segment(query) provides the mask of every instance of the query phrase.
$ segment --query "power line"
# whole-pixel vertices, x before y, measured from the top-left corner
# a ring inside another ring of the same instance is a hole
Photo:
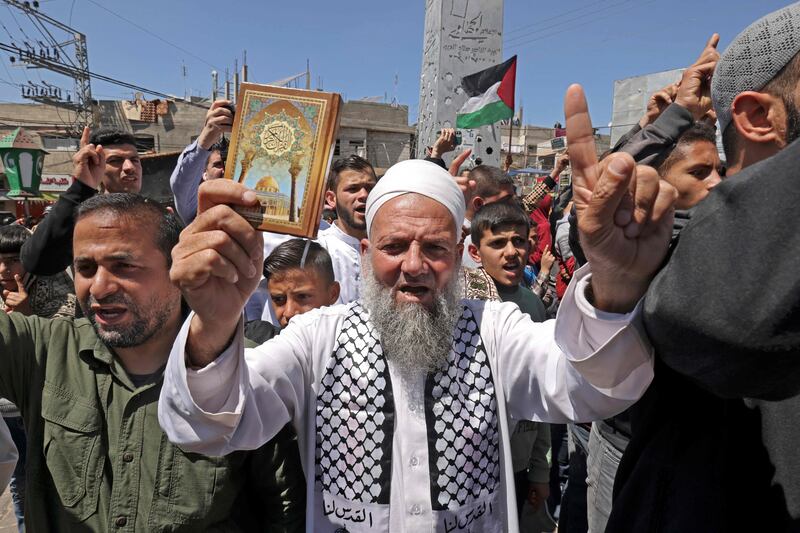
[[[124,87],[140,92],[167,99],[182,100],[175,96],[150,89],[87,70],[86,71],[62,64],[46,58],[35,57],[37,64],[54,71],[68,76],[85,75],[98,80]],[[11,53],[20,54],[24,61],[27,52],[15,46],[12,46],[4,43],[0,43],[0,50],[4,50]],[[187,100],[184,100],[187,104],[207,109],[210,107]]]
[[[18,29],[22,32],[26,39],[31,40],[30,38],[21,26],[16,18],[16,17],[8,4],[6,4],[6,7],[14,21],[17,25]]]
[[[151,36],[178,50],[219,71],[222,70],[200,57],[180,46],[169,41],[146,28],[134,22],[111,10],[94,0],[88,0],[89,2],[122,20]]]
[[[539,20],[533,23],[510,30],[504,33],[506,36],[532,27],[539,26],[544,23],[557,19],[569,14],[586,9],[589,7],[603,2],[605,0],[599,0],[586,6],[582,6],[560,13],[548,18]]]
[[[553,37],[557,35],[562,35],[571,30],[582,27],[607,18],[618,15],[619,12],[606,13],[604,16],[595,17],[580,24],[576,24],[567,29],[557,29],[549,33],[541,34],[532,39],[510,45],[508,49],[519,49],[532,43]],[[648,0],[637,4],[630,9],[633,9],[648,4],[652,3],[656,0]],[[624,0],[624,1],[614,5],[620,5],[626,3],[631,0]]]
[[[546,28],[545,27],[510,38],[503,44],[515,46],[522,43],[510,44],[514,41],[523,40],[533,35],[540,35],[542,31],[549,32],[555,28],[583,19],[590,16],[605,12],[608,10],[631,2],[633,0],[623,0],[610,5],[607,5],[595,10],[586,12],[580,15],[551,24],[548,24]],[[592,18],[589,22],[601,19],[611,15],[609,14],[605,16],[597,18]],[[559,33],[565,30],[560,30],[555,33]],[[533,41],[525,41],[529,42]]]

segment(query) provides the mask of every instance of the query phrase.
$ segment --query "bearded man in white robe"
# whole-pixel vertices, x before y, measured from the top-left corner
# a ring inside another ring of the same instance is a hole
[[[229,205],[252,205],[256,197],[238,184],[222,179],[201,185],[199,215],[183,234],[173,253],[172,277],[193,310],[173,346],[159,404],[159,420],[169,439],[187,450],[215,456],[260,447],[290,421],[296,429],[307,483],[307,530],[315,532],[418,531],[514,531],[518,530],[507,419],[559,422],[600,420],[624,410],[641,396],[652,379],[652,353],[645,335],[637,325],[637,304],[666,254],[675,192],[650,169],[636,166],[627,154],[616,154],[597,165],[591,127],[581,88],[574,85],[567,94],[567,124],[581,237],[590,264],[576,273],[555,320],[536,325],[512,303],[458,300],[459,230],[465,212],[464,192],[447,172],[427,161],[406,161],[393,166],[368,196],[366,215],[369,235],[361,243],[364,270],[361,301],[319,309],[294,318],[281,335],[254,349],[243,349],[241,310],[258,281],[261,260],[261,237]]]

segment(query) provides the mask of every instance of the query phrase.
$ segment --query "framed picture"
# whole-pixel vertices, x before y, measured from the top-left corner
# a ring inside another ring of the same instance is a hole
[[[249,208],[236,208],[258,230],[315,238],[321,215],[325,185],[339,123],[341,100],[339,94],[244,83],[238,94],[231,142],[226,163],[225,178],[237,181],[258,193],[259,205]]]

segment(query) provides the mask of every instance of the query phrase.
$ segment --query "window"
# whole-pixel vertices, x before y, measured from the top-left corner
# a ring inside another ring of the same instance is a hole
[[[339,156],[340,154],[340,140],[338,139],[336,139],[335,144],[333,155],[335,156]]]
[[[41,135],[43,146],[45,150],[54,151],[77,151],[79,148],[79,138],[63,137],[48,135]]]
[[[135,136],[136,146],[138,152],[155,152],[155,144],[153,136],[138,135]]]

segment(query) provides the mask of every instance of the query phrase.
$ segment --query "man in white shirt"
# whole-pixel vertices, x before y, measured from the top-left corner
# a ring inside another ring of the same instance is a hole
[[[255,266],[261,263],[261,237],[229,205],[253,205],[256,195],[236,183],[205,183],[200,192],[201,215],[184,232],[173,254],[172,276],[194,313],[187,319],[169,356],[158,417],[170,440],[188,450],[214,455],[259,447],[289,421],[295,425],[308,486],[307,523],[308,531],[517,531],[517,522],[507,418],[552,422],[598,420],[625,409],[641,396],[653,377],[650,345],[635,323],[636,307],[667,252],[675,193],[651,168],[637,167],[627,154],[616,154],[597,164],[591,124],[581,88],[573,85],[568,92],[566,108],[582,242],[593,268],[577,272],[556,321],[535,324],[513,304],[458,299],[459,232],[465,209],[463,193],[449,174],[434,164],[419,160],[404,161],[391,168],[370,194],[365,211],[368,237],[361,242],[364,272],[361,301],[312,311],[292,320],[280,336],[251,351],[243,348],[241,308],[258,281]],[[226,232],[228,239],[209,239],[209,232]]]
[[[334,206],[338,217],[328,228],[319,230],[317,241],[330,253],[333,264],[335,277],[341,288],[338,303],[349,303],[358,299],[361,273],[360,248],[360,240],[366,238],[365,206],[368,195],[378,181],[373,168],[369,162],[356,154],[335,161],[331,168],[326,195],[327,204]]]

